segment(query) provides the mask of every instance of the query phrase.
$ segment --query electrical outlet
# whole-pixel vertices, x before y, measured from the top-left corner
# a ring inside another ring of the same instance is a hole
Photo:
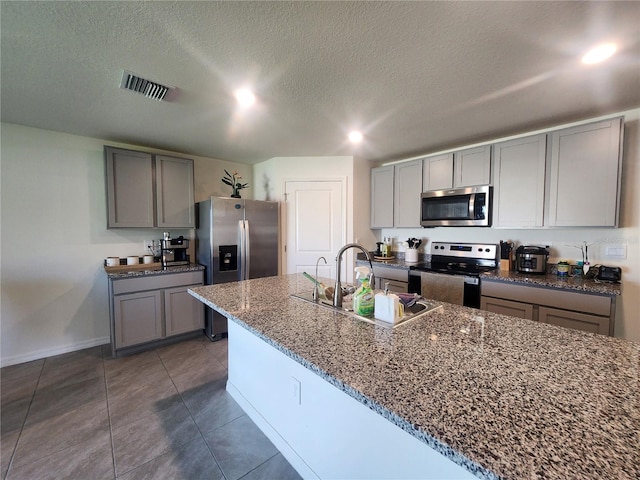
[[[143,244],[143,248],[146,255],[147,254],[151,252],[153,248],[153,240],[144,240]]]
[[[295,377],[291,377],[291,395],[292,399],[297,405],[301,405],[301,382],[297,379]]]
[[[626,259],[626,245],[622,244],[611,244],[604,247],[604,255],[606,258],[617,259]]]

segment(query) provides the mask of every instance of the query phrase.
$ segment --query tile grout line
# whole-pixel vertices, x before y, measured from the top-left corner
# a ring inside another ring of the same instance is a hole
[[[221,473],[224,480],[229,480],[214,453],[205,438],[203,433],[195,419],[191,411],[187,405],[181,392],[178,388],[169,372],[166,367],[161,356],[160,360],[169,378],[176,389],[181,400],[183,404],[187,410],[203,441],[213,458]],[[217,359],[210,353],[206,347],[202,343],[202,348],[217,361]]]
[[[278,451],[277,453],[267,459],[266,460],[255,467],[248,472],[243,475],[239,478],[236,480],[241,480],[251,473],[258,469],[259,468],[263,465],[270,461],[282,452]]]
[[[35,396],[45,364],[48,359],[45,358],[38,374],[38,378],[31,397],[23,422],[22,422],[16,443],[13,448],[7,469],[6,474],[4,478],[6,479],[8,478],[12,468],[15,454],[23,432],[28,417],[32,407]]]
[[[107,410],[107,414],[109,425],[110,442],[111,448],[111,453],[113,472],[113,478],[117,479],[116,463],[115,454],[115,448],[113,439],[113,435],[111,417],[111,412],[109,398],[109,391],[107,381],[107,376],[106,372],[104,354],[104,350],[102,350],[102,359],[103,377],[104,381],[106,402]]]

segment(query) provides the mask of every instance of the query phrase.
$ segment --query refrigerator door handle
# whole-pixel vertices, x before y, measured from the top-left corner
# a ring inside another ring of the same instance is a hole
[[[244,237],[245,235],[244,244],[244,256],[245,262],[244,275],[244,279],[247,280],[250,278],[250,260],[251,256],[250,251],[250,225],[248,220],[244,220]]]
[[[244,220],[238,220],[238,244],[239,276],[238,280],[242,280],[246,279],[245,270],[245,264],[246,258],[245,245],[246,241],[245,236]]]

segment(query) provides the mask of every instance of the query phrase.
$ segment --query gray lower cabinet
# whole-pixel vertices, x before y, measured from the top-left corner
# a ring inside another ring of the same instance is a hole
[[[481,309],[492,312],[515,317],[533,320],[533,305],[526,303],[507,300],[499,298],[494,298],[486,296],[481,296]]]
[[[373,265],[373,271],[375,278],[375,283],[374,288],[377,289],[384,290],[386,283],[390,292],[403,293],[408,292],[409,273],[409,269],[382,266],[375,263]]]
[[[187,291],[188,287],[184,286],[164,290],[165,324],[167,337],[180,334],[185,333],[204,328],[203,319],[203,304],[192,297]]]
[[[163,334],[162,326],[163,322],[162,307],[162,291],[151,291],[117,295],[113,297],[115,334],[115,348],[118,349],[156,340],[162,338]]]
[[[538,320],[541,322],[559,326],[608,335],[609,333],[609,326],[613,324],[613,320],[609,321],[609,318],[599,316],[585,313],[569,311],[558,309],[540,306]]]
[[[204,330],[204,305],[186,292],[190,287],[202,285],[204,280],[203,271],[168,274],[110,279],[109,284],[111,327],[111,346],[113,356],[139,351],[178,339],[181,335]]]
[[[495,281],[488,281],[484,279],[481,282],[481,309],[492,312],[546,323],[558,326],[613,336],[614,332],[615,308],[615,296],[602,295],[563,290]]]

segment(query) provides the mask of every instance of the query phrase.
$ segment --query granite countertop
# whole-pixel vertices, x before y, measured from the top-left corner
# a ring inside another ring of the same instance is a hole
[[[632,342],[448,304],[421,318],[392,329],[369,324],[290,296],[290,294],[310,291],[308,280],[299,274],[191,288],[190,293],[373,410],[481,478],[522,479],[542,478],[547,479],[594,478],[636,479],[640,462],[640,409],[638,379],[640,372],[640,344]]]
[[[392,267],[395,268],[407,269],[408,270],[411,266],[417,264],[415,263],[405,262],[405,256],[404,252],[393,252],[392,258],[391,256],[389,260],[383,260],[379,257],[374,258],[374,253],[370,251],[371,259],[372,263],[374,264]],[[358,252],[356,256],[356,263],[360,265],[368,265],[366,258],[363,253]],[[425,256],[421,253],[420,255],[419,261],[422,262],[426,260]]]
[[[559,289],[578,291],[582,293],[589,293],[613,296],[621,295],[621,283],[602,282],[594,279],[586,279],[580,276],[573,276],[561,277],[553,273],[548,273],[544,275],[529,274],[519,273],[515,271],[502,271],[498,269],[481,274],[481,280],[498,281],[507,282]],[[396,268],[409,269],[417,264],[405,262],[403,252],[394,252],[394,259],[390,260],[380,260],[372,259],[372,263]],[[358,254],[356,261],[357,264],[364,265],[368,264],[363,254]],[[420,262],[428,262],[428,258],[421,254]]]
[[[503,271],[497,270],[495,271],[482,274],[481,280],[506,282],[538,286],[542,287],[566,290],[577,291],[581,293],[588,293],[615,296],[621,295],[621,283],[602,282],[594,279],[586,279],[581,276],[568,276],[562,277],[552,273],[541,275],[520,273],[513,271]]]
[[[188,265],[178,266],[172,266],[164,269],[160,266],[152,266],[149,268],[145,268],[140,265],[139,266],[135,266],[130,270],[121,270],[114,272],[108,272],[105,266],[105,271],[109,279],[116,279],[136,277],[158,275],[162,275],[198,271],[206,269],[201,265],[192,263]]]

